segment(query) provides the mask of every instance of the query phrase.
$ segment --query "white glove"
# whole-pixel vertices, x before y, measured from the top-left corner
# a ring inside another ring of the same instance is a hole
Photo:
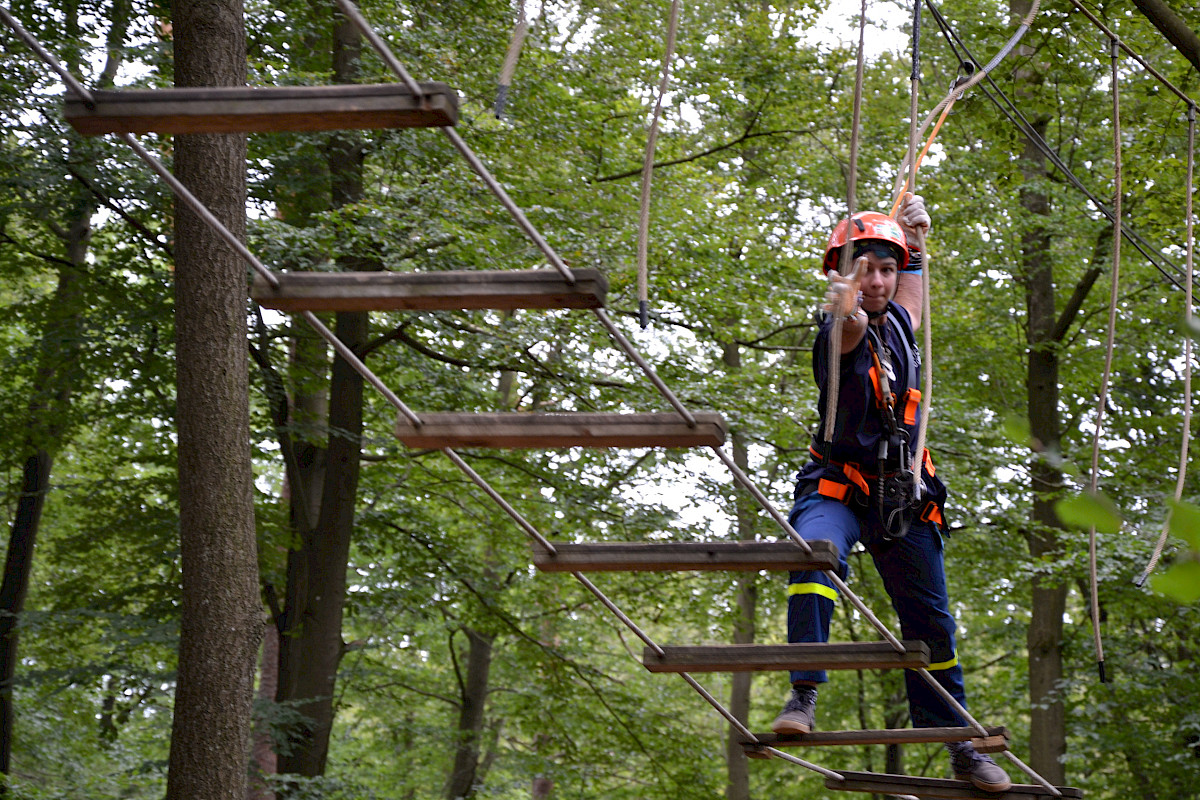
[[[910,248],[916,248],[916,230],[921,228],[926,237],[931,227],[931,219],[921,196],[906,192],[897,216],[896,220],[904,232]]]
[[[844,318],[850,318],[857,314],[862,301],[862,293],[859,289],[859,282],[856,277],[844,277],[836,270],[831,270],[827,275],[829,282],[825,298],[823,309],[827,314]]]

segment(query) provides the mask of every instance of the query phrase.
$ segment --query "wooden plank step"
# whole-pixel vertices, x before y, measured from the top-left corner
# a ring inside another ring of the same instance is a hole
[[[574,269],[576,283],[570,286],[556,269],[460,271],[412,273],[388,272],[301,272],[277,273],[279,287],[272,287],[262,275],[256,275],[250,296],[262,306],[285,311],[332,311],[560,308],[583,309],[604,307],[608,279],[597,269]]]
[[[695,646],[665,646],[661,656],[648,646],[644,651],[643,664],[650,672],[720,672],[765,671],[799,669],[812,670],[886,669],[928,667],[930,662],[930,654],[926,642],[906,640],[902,642],[907,652],[898,654],[888,642],[826,643],[811,643],[772,645],[754,644]]]
[[[457,94],[443,82],[420,83],[424,95],[418,100],[404,84],[258,87],[201,87],[137,90],[97,90],[92,92],[96,107],[89,109],[81,98],[69,93],[65,99],[65,118],[79,133],[90,136],[111,133],[226,133],[449,126],[457,123]]]
[[[838,569],[837,547],[828,541],[811,541],[812,555],[806,555],[799,545],[789,540],[772,541],[672,542],[611,542],[572,544],[554,542],[555,553],[551,554],[537,543],[533,544],[534,563],[538,569],[547,572],[656,571],[693,570],[754,571],[765,570],[781,571]]]
[[[505,448],[614,447],[688,447],[721,446],[725,437],[725,423],[720,414],[713,412],[693,412],[697,423],[695,428],[689,428],[679,415],[673,413],[436,413],[418,414],[424,424],[416,428],[402,415],[397,419],[395,434],[405,444],[412,448],[474,447]]]
[[[743,741],[742,745],[747,755],[760,754],[766,746],[775,748],[851,745],[869,745],[908,744],[965,741],[971,741],[978,752],[997,752],[1008,749],[1008,730],[1004,727],[987,727],[987,737],[979,737],[976,731],[969,727],[945,727],[869,730],[827,731],[816,731],[806,734],[755,733],[756,741]]]
[[[949,800],[1038,800],[1054,796],[1049,790],[1039,785],[1025,784],[1014,784],[1009,790],[1002,792],[984,792],[965,781],[861,772],[839,771],[844,781],[826,777],[825,786],[830,789],[865,792],[883,795],[909,795],[921,798],[943,798]],[[1083,798],[1082,790],[1071,787],[1057,787],[1064,798]]]

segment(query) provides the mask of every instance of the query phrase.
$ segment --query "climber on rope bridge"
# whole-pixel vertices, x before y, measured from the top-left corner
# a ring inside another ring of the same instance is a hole
[[[853,228],[844,220],[834,229],[822,264],[830,281],[813,359],[814,374],[821,393],[821,435],[810,449],[811,458],[799,473],[789,522],[805,540],[830,540],[838,547],[841,579],[848,574],[846,555],[860,540],[872,557],[899,617],[904,638],[927,641],[931,651],[930,674],[965,708],[963,674],[955,649],[955,621],[949,608],[941,533],[946,492],[927,453],[922,454],[920,476],[915,476],[909,446],[918,439],[920,357],[913,332],[922,322],[921,254],[910,244],[919,241],[913,229],[931,226],[922,198],[907,193],[896,219],[871,211],[853,215]],[[792,572],[789,579],[788,642],[827,642],[837,592],[822,571]],[[792,695],[771,728],[778,734],[804,734],[814,729],[817,685],[828,680],[825,671],[792,671]],[[906,670],[906,686],[913,727],[955,727],[967,724],[920,675]],[[969,742],[947,743],[955,776],[991,793],[1007,790],[1012,784],[1007,775],[991,758],[977,753]],[[826,419],[831,334],[836,314],[843,319],[835,420]],[[836,272],[849,238],[855,269],[848,278]]]

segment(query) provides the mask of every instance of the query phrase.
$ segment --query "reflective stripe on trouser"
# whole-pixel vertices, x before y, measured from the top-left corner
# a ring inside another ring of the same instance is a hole
[[[955,622],[949,610],[941,536],[930,523],[914,522],[906,537],[890,543],[882,540],[876,514],[863,508],[857,513],[842,503],[813,492],[798,499],[788,519],[805,540],[829,540],[839,549],[839,577],[849,574],[845,555],[862,538],[890,596],[901,626],[901,638],[925,641],[931,650],[931,675],[960,703],[966,707],[962,671],[955,650]],[[837,592],[823,572],[803,571],[789,574],[788,642],[828,642],[829,628]],[[966,723],[918,673],[906,670],[906,685],[914,727],[960,726]],[[791,672],[791,681],[827,682],[826,671],[800,670]]]

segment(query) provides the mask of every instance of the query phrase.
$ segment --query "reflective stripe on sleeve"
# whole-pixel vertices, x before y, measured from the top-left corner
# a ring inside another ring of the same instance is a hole
[[[816,594],[836,602],[838,595],[837,591],[833,588],[819,583],[809,582],[807,583],[796,583],[788,585],[788,595]]]

